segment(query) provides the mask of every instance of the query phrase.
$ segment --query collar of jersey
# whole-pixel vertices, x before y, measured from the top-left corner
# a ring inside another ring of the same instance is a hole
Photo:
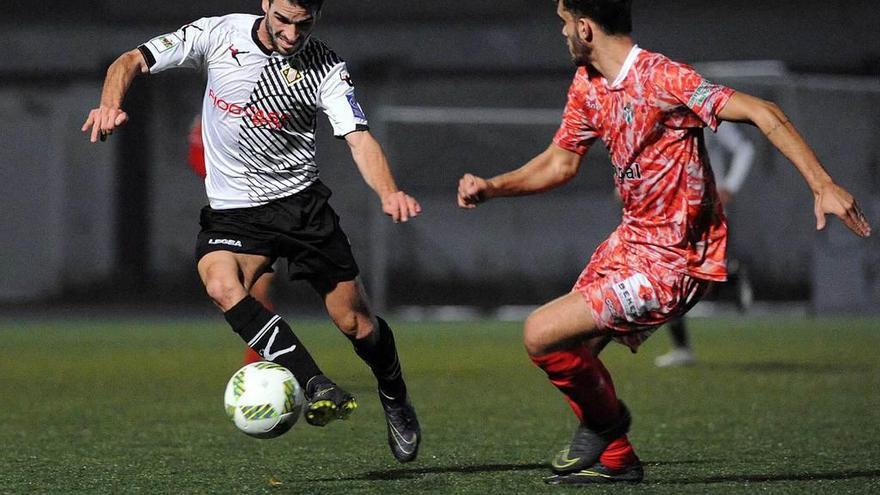
[[[619,90],[623,88],[623,83],[641,51],[638,45],[634,45],[628,54],[615,80],[608,85],[610,90]]]

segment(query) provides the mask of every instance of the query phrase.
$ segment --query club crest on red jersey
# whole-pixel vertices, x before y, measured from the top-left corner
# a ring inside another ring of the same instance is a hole
[[[632,105],[628,104],[623,107],[623,119],[628,125],[632,125],[634,121],[634,111]]]

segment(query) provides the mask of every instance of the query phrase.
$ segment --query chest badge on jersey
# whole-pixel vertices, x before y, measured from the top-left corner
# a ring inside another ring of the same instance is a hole
[[[631,105],[628,104],[623,107],[623,116],[624,120],[628,125],[632,125],[634,121],[634,111]]]
[[[302,71],[292,65],[288,63],[283,65],[280,72],[289,86],[292,86],[298,83],[304,79],[304,76]]]

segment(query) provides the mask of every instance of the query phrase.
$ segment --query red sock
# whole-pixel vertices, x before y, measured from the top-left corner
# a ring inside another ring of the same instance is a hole
[[[261,361],[263,361],[262,356],[251,348],[246,346],[244,353],[244,358],[243,360],[245,365]]]
[[[600,462],[607,467],[614,470],[618,470],[632,464],[638,460],[633,448],[625,434],[612,442],[600,456]]]
[[[541,356],[531,356],[532,361],[546,372],[551,382],[562,392],[581,423],[594,428],[601,428],[617,420],[619,413],[619,403],[609,373],[600,360],[592,354],[587,346],[581,345],[572,348],[558,351]]]

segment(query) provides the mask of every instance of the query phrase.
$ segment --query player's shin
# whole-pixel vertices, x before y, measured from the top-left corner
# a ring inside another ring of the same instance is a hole
[[[558,453],[552,461],[552,469],[556,475],[566,475],[589,468],[601,460],[610,462],[616,466],[635,458],[634,451],[625,436],[631,421],[627,409],[617,398],[610,376],[604,366],[586,345],[579,345],[572,348],[556,351],[540,356],[532,356],[532,360],[546,372],[551,381],[565,396],[580,422],[569,445]]]
[[[600,360],[592,354],[586,345],[578,345],[572,348],[555,351],[541,356],[531,356],[532,361],[547,373],[549,379],[564,395],[581,423],[592,428],[599,429],[616,421],[620,414],[619,401],[609,374]]]
[[[380,401],[385,415],[387,430],[387,441],[393,455],[399,462],[406,463],[416,459],[422,439],[420,425],[414,407],[409,399],[404,381],[393,335],[391,329],[383,319],[377,317],[378,322],[371,336],[361,339],[351,338],[356,353],[368,364],[376,378],[378,383]]]
[[[378,324],[375,329],[373,338],[358,339],[352,338],[350,339],[356,353],[371,369],[378,382],[380,392],[390,399],[403,400],[406,396],[406,386],[403,379],[401,367],[392,330],[388,324],[382,318],[377,317]]]
[[[283,366],[292,372],[304,390],[311,378],[323,374],[305,347],[293,332],[286,322],[277,315],[271,312],[251,296],[247,296],[223,315],[235,332],[252,348],[267,360],[272,361]]]

